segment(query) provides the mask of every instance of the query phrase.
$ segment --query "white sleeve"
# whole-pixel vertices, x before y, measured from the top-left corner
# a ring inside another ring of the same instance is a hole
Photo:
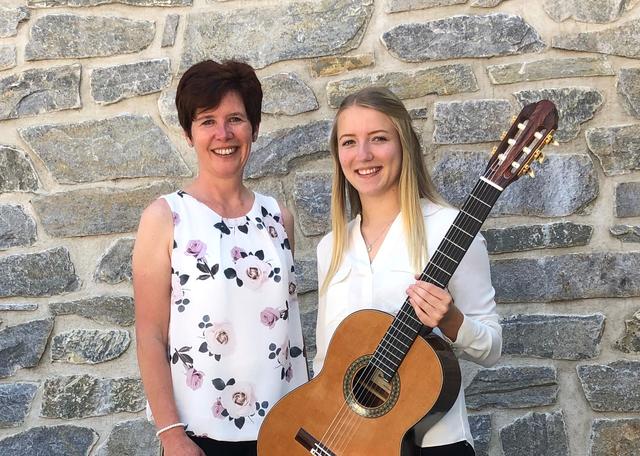
[[[478,234],[472,243],[449,283],[448,288],[456,306],[464,315],[464,320],[458,332],[457,338],[452,344],[454,350],[460,358],[472,361],[485,367],[493,366],[501,356],[502,342],[502,329],[500,325],[494,298],[495,292],[491,282],[489,259],[485,240],[482,235]]]
[[[322,368],[329,342],[325,333],[327,325],[326,318],[326,293],[320,293],[320,290],[327,274],[330,262],[331,248],[331,244],[328,240],[328,236],[321,240],[316,249],[317,259],[318,291],[318,305],[316,325],[316,353],[312,365],[314,376],[318,374]]]

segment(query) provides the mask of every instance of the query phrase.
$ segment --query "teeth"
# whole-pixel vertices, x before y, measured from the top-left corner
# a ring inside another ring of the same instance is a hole
[[[236,149],[233,147],[228,147],[230,148],[214,149],[214,153],[218,154],[219,155],[228,155],[232,153]]]
[[[368,175],[372,174],[376,172],[381,168],[378,167],[373,167],[375,168],[370,168],[357,170],[357,173],[361,175]]]

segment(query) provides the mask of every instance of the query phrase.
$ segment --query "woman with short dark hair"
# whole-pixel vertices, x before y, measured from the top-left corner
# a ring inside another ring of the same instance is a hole
[[[218,63],[210,60],[196,64],[184,73],[177,88],[176,99],[179,120],[188,144],[196,150],[199,175],[184,189],[157,199],[143,212],[133,254],[133,281],[135,298],[138,359],[149,407],[166,456],[255,455],[257,434],[264,416],[281,396],[307,380],[307,373],[293,267],[293,219],[289,211],[272,198],[250,191],[243,183],[243,172],[259,130],[262,96],[261,84],[250,65],[238,62]]]

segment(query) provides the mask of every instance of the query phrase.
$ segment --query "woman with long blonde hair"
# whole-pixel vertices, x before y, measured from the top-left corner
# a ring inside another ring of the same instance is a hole
[[[389,89],[373,87],[364,89],[345,98],[336,114],[330,140],[334,169],[332,192],[332,231],[322,239],[317,248],[318,261],[319,301],[316,334],[317,353],[313,363],[316,374],[322,369],[329,341],[339,323],[352,312],[363,309],[376,309],[396,315],[407,295],[421,322],[449,342],[458,356],[485,366],[495,365],[501,353],[502,337],[490,277],[488,255],[484,239],[478,234],[445,289],[416,279],[457,215],[457,211],[443,204],[424,165],[419,141],[403,103]],[[414,428],[416,449],[421,456],[456,455],[469,456],[474,454],[462,388],[454,405],[438,422],[428,428],[418,425]]]

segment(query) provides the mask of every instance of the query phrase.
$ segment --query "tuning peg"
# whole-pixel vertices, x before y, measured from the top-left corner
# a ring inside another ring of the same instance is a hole
[[[502,132],[500,136],[500,140],[504,140],[506,138],[508,133],[505,131],[506,132]]]
[[[535,174],[533,169],[529,169],[528,174],[531,178],[535,178]]]
[[[545,160],[545,158],[546,158],[544,154],[540,153],[540,154],[537,158],[538,163],[543,164]]]
[[[492,149],[490,155],[491,153],[491,156],[495,155],[497,151],[498,147],[496,146],[495,145]]]
[[[516,117],[515,115],[511,117],[511,123],[515,123],[517,119],[517,115]]]

